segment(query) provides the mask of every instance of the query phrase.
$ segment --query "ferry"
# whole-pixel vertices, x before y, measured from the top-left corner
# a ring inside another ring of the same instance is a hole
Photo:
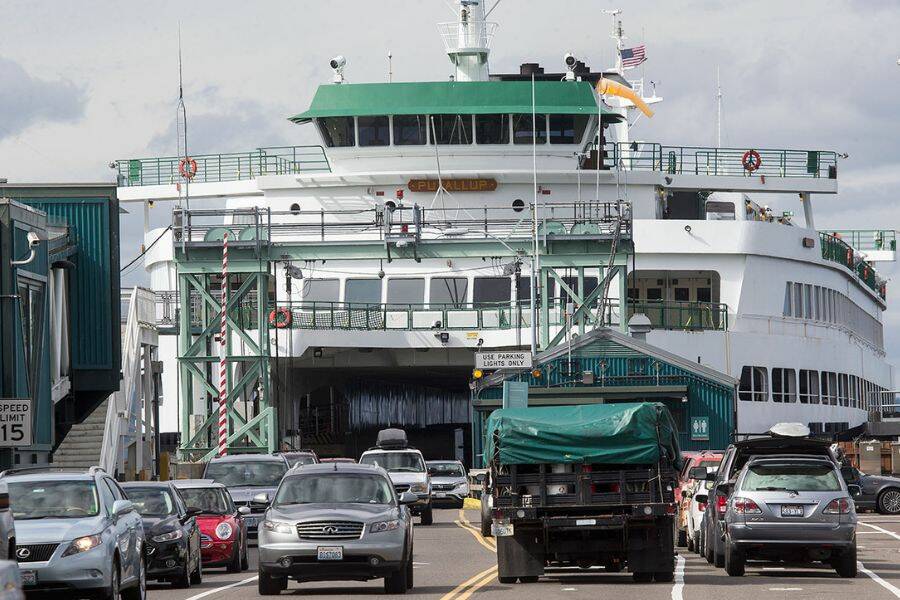
[[[406,427],[413,441],[449,455],[468,445],[473,352],[493,350],[542,351],[602,326],[627,331],[630,318],[641,313],[651,321],[646,342],[734,378],[738,389],[735,407],[737,432],[761,432],[778,422],[801,422],[817,433],[834,434],[861,425],[878,413],[883,398],[896,387],[893,367],[886,361],[882,320],[888,293],[876,263],[895,259],[895,232],[817,230],[814,206],[837,195],[841,156],[830,150],[694,147],[640,139],[636,134],[662,98],[642,79],[630,78],[641,48],[627,48],[620,13],[611,10],[616,62],[599,71],[561,47],[558,65],[524,62],[517,73],[492,72],[489,58],[498,27],[485,0],[456,0],[453,20],[437,26],[455,73],[446,81],[360,83],[349,77],[351,57],[329,58],[334,80],[321,83],[308,109],[288,117],[295,127],[315,130],[321,144],[197,156],[183,149],[175,156],[116,160],[119,201],[149,211],[172,210],[173,226],[145,231],[145,266],[156,297],[164,367],[161,430],[181,432],[182,446],[216,411],[216,347],[203,350],[206,368],[184,368],[185,356],[207,322],[184,324],[187,304],[205,304],[203,291],[184,289],[184,273],[206,278],[211,305],[223,278],[214,265],[229,241],[232,248],[275,245],[264,266],[266,286],[243,298],[254,322],[230,336],[236,357],[255,344],[270,344],[265,359],[271,384],[236,391],[249,418],[263,390],[277,409],[278,445],[331,448],[336,454],[364,449],[367,434],[383,424]],[[776,194],[796,198],[795,211],[774,213],[767,205]],[[239,366],[228,373],[236,381],[251,370]],[[231,280],[228,288],[236,294],[243,280]]]

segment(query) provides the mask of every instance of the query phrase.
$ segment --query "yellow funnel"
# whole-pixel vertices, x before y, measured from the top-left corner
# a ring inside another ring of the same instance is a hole
[[[601,78],[598,82],[596,88],[599,95],[608,95],[621,97],[632,101],[641,111],[646,117],[652,117],[654,113],[644,101],[628,87],[612,80]]]

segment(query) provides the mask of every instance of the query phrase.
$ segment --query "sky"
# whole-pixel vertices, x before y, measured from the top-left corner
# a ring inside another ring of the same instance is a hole
[[[111,160],[176,154],[175,113],[178,91],[178,30],[180,22],[191,153],[226,152],[312,142],[310,128],[290,124],[285,118],[306,109],[318,84],[330,81],[329,59],[338,53],[347,57],[346,77],[352,82],[386,81],[390,51],[395,81],[445,80],[451,71],[434,23],[455,18],[443,0],[234,1],[150,2],[3,0],[4,31],[0,41],[0,176],[15,182],[115,181]],[[723,92],[723,146],[833,150],[850,155],[839,163],[839,195],[814,197],[818,229],[898,228],[900,171],[900,0],[678,0],[613,2],[604,0],[502,0],[490,18],[499,22],[490,63],[494,72],[516,72],[521,62],[539,62],[549,69],[562,70],[562,56],[570,51],[597,70],[614,62],[610,19],[603,10],[622,7],[628,44],[646,43],[648,60],[640,70],[665,99],[654,118],[635,125],[633,138],[675,145],[713,145],[716,140],[715,97],[717,68]],[[142,215],[122,216],[122,264],[140,252]],[[896,365],[900,359],[900,300],[884,314],[887,353]],[[879,269],[888,278],[900,272],[892,263]],[[900,296],[900,281],[890,281],[887,294]],[[154,212],[154,224],[168,223],[168,214]],[[801,210],[793,200],[775,210]]]

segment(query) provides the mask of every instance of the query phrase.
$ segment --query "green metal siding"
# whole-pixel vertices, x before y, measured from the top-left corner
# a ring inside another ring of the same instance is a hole
[[[78,249],[72,260],[77,266],[69,272],[69,301],[71,336],[71,360],[73,388],[77,390],[108,392],[118,389],[121,365],[119,242],[119,212],[115,186],[31,186],[0,188],[2,194],[47,213],[49,224],[66,224],[70,229],[70,236]]]

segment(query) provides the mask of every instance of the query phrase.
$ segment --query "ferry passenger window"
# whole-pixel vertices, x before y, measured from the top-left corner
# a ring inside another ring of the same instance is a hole
[[[359,142],[359,146],[363,147],[378,146],[388,146],[390,143],[390,132],[389,117],[385,116],[361,116],[357,119]]]
[[[739,389],[739,399],[743,401],[748,401],[765,402],[768,398],[768,389],[767,385],[768,377],[768,373],[766,367],[748,366],[744,366],[741,373]]]
[[[839,374],[839,405],[845,407],[849,405],[848,382],[848,375],[843,373]]]
[[[674,290],[674,297],[675,301],[679,301],[684,302],[690,301],[690,289],[685,287],[675,287]]]
[[[477,144],[509,144],[510,134],[510,116],[507,114],[487,114],[483,115],[475,115],[475,139]]]
[[[337,302],[339,299],[339,279],[307,279],[303,281],[303,302]]]
[[[858,408],[859,388],[858,378],[853,375],[849,375],[849,401],[848,405],[853,408]]]
[[[794,369],[776,368],[772,368],[772,396],[774,402],[792,403],[797,401],[797,390]]]
[[[473,284],[473,300],[475,304],[487,303],[491,304],[502,303],[509,303],[511,295],[511,280],[507,277],[475,277]]]
[[[809,319],[814,318],[813,313],[812,288],[811,284],[804,284],[804,317]]]
[[[381,279],[347,279],[345,285],[345,303],[381,304],[381,297],[382,283]]]
[[[835,372],[821,372],[821,397],[823,405],[837,405],[837,378]]]
[[[797,318],[804,318],[803,310],[802,291],[802,287],[803,287],[801,283],[794,283],[794,293],[793,312],[793,316]]]
[[[711,288],[707,287],[700,287],[696,289],[697,302],[711,303]]]
[[[646,298],[648,301],[661,300],[662,298],[662,288],[648,288],[646,292]]]
[[[401,279],[392,279],[387,280],[387,303],[393,305],[410,305],[408,304],[420,305],[424,303],[424,291],[425,287],[423,278]]]
[[[427,143],[428,119],[427,115],[395,115],[393,118],[393,123],[394,145],[423,145]]]
[[[533,140],[534,132],[532,125],[532,114],[516,114],[512,116],[513,124],[513,128],[514,144],[532,144]],[[546,115],[536,114],[537,134],[537,144],[546,144],[547,140],[547,128]]]
[[[446,115],[432,115],[434,125],[433,130],[433,135],[437,144],[448,145],[463,145],[472,143],[472,115],[444,114]]]
[[[430,282],[430,297],[429,304],[433,307],[436,305],[451,305],[455,308],[463,308],[467,302],[467,295],[468,279],[461,277],[433,277]]]
[[[706,220],[735,220],[735,211],[733,202],[717,201],[706,201]]]
[[[783,316],[792,316],[792,285],[791,281],[786,283],[783,310]]]
[[[550,133],[549,138],[551,144],[576,144],[580,142],[582,138],[588,122],[588,116],[584,115],[549,115],[549,129]]]
[[[799,373],[799,399],[800,403],[809,404],[819,404],[819,375],[817,371],[813,370],[807,370],[801,369]]]
[[[349,147],[355,145],[355,130],[353,117],[328,117],[315,120],[318,126],[325,146],[330,147]]]

